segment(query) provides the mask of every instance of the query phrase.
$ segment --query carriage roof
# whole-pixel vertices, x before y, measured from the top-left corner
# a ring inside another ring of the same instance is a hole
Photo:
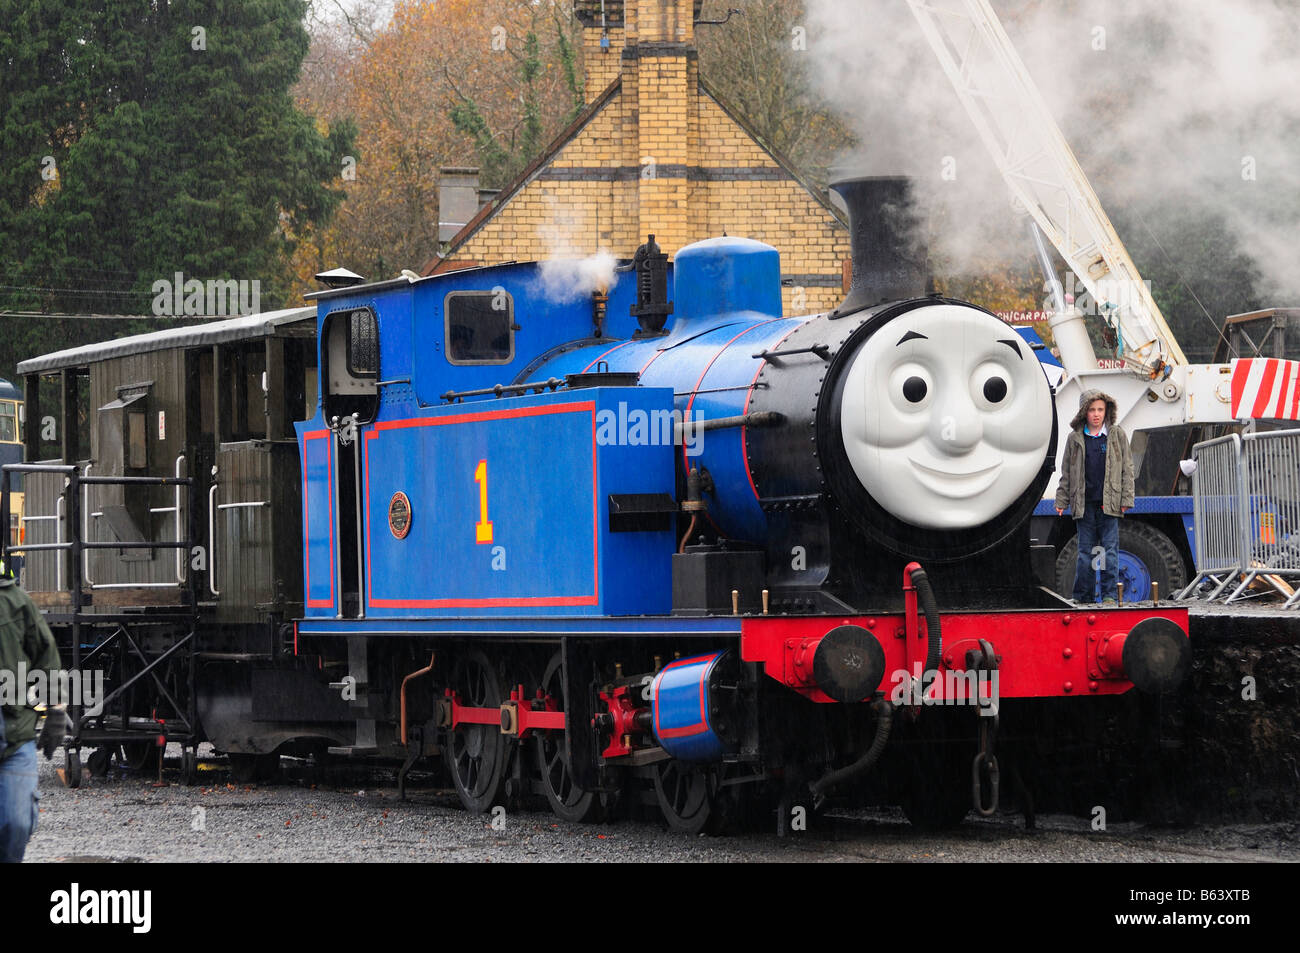
[[[27,360],[17,365],[19,374],[41,373],[82,366],[107,359],[154,351],[210,345],[273,335],[283,327],[299,322],[311,322],[314,329],[316,308],[310,307],[266,312],[198,325],[187,326],[128,336],[104,342],[67,349]]]

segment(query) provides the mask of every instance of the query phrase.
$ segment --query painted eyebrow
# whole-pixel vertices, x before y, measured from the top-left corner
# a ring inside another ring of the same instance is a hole
[[[999,339],[997,343],[1003,343],[1010,347],[1022,361],[1024,359],[1017,340],[1011,339]]]
[[[897,342],[896,346],[900,346],[907,341],[914,339],[924,339],[928,340],[927,336],[914,331],[909,331]]]

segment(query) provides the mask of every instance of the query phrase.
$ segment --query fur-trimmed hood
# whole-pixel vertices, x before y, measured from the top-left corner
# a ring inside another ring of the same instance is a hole
[[[1106,403],[1106,413],[1105,424],[1108,429],[1115,427],[1117,420],[1117,404],[1114,398],[1100,390],[1094,389],[1083,392],[1081,396],[1078,411],[1070,423],[1071,429],[1080,430],[1086,421],[1086,409],[1094,400],[1101,399]]]

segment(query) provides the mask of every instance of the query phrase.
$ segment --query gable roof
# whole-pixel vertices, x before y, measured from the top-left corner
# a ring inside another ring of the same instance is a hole
[[[701,75],[699,81],[700,91],[711,98],[720,109],[761,149],[784,171],[825,208],[847,229],[848,223],[841,211],[830,202],[817,187],[810,182],[794,165],[789,159],[766,143],[758,131],[733,108],[726,101]]]
[[[525,167],[517,177],[500,191],[493,201],[483,206],[449,241],[445,255],[435,255],[421,270],[421,275],[428,276],[436,273],[441,265],[451,260],[452,254],[501,209],[541,171],[613,98],[621,88],[621,78],[615,78],[596,99],[582,110],[556,137],[540,156]]]
[[[621,78],[616,78],[605,90],[562,130],[540,156],[532,162],[489,203],[485,205],[451,239],[444,255],[436,255],[420,270],[423,277],[435,274],[445,265],[453,263],[454,253],[542,171],[614,97],[621,89]],[[707,96],[783,171],[847,229],[848,225],[843,215],[786,157],[768,145],[754,128],[726,103],[725,99],[701,76],[698,81],[700,92]]]

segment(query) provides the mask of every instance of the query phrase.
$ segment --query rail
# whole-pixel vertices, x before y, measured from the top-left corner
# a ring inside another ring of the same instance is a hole
[[[193,641],[193,630],[165,652],[150,661],[120,623],[114,634],[83,656],[83,632],[116,619],[115,615],[86,612],[83,570],[89,549],[190,549],[195,534],[193,504],[186,509],[190,516],[187,534],[177,530],[177,540],[139,541],[102,541],[85,539],[92,524],[85,516],[89,509],[87,487],[101,485],[177,487],[176,494],[194,494],[194,481],[188,478],[92,476],[75,466],[56,464],[7,464],[0,467],[0,525],[7,525],[10,514],[10,486],[14,473],[55,475],[64,478],[54,518],[65,514],[69,537],[64,540],[60,521],[55,543],[12,544],[7,535],[0,545],[0,558],[8,560],[11,554],[50,551],[68,554],[70,611],[65,620],[70,626],[70,658],[65,657],[70,672],[81,672],[86,661],[106,649],[109,644],[127,645],[144,666],[131,682],[117,688],[108,698],[116,698],[138,679],[148,675],[178,713],[184,725],[183,738],[193,738],[196,717],[193,702],[185,707],[179,706],[158,674],[160,666]],[[71,751],[98,735],[85,732],[88,721],[100,717],[97,713],[84,711],[83,705],[74,700],[67,707],[72,729],[64,747]],[[192,573],[185,608],[192,618],[197,618],[198,602]],[[137,583],[100,583],[96,588],[147,588],[155,584]],[[63,591],[63,558],[57,559],[59,591]],[[188,677],[193,691],[192,665]]]
[[[362,495],[360,440],[359,439],[353,449],[355,505],[357,568],[358,618],[364,619],[366,610],[364,577],[365,569],[363,548],[364,530],[364,519]],[[344,601],[341,588],[340,591],[340,607]]]
[[[67,588],[71,593],[75,611],[80,611],[80,594],[85,585],[92,589],[173,588],[184,581],[161,583],[154,582],[94,583],[89,572],[91,551],[105,549],[176,549],[179,557],[191,544],[184,538],[180,517],[180,499],[183,489],[192,486],[192,481],[181,477],[171,478],[112,476],[91,476],[91,464],[81,470],[74,466],[43,464],[8,464],[3,467],[0,491],[5,497],[0,503],[0,519],[8,519],[8,494],[12,473],[54,474],[64,476],[64,487],[57,499],[55,515],[24,517],[29,521],[55,520],[55,542],[6,544],[3,551],[6,559],[10,553],[55,552],[72,552],[74,556],[71,562],[73,580]],[[173,540],[149,541],[103,541],[89,538],[93,527],[92,518],[103,514],[90,511],[89,487],[98,485],[175,486],[176,507],[151,508],[150,512],[176,512],[176,534]],[[64,558],[55,562],[56,591],[65,591]],[[64,525],[72,526],[71,538],[65,540],[63,530]]]
[[[356,559],[358,612],[356,618],[365,618],[365,569],[363,544],[365,515],[363,506],[362,493],[359,415],[354,414],[344,418],[334,417],[329,426],[336,442],[337,459],[341,468],[345,453],[349,449],[353,462],[355,519],[356,523]],[[342,552],[344,534],[342,501],[341,497],[335,517],[334,528],[340,541],[340,556],[337,569],[337,581],[339,593],[337,619],[344,619],[347,603]]]

